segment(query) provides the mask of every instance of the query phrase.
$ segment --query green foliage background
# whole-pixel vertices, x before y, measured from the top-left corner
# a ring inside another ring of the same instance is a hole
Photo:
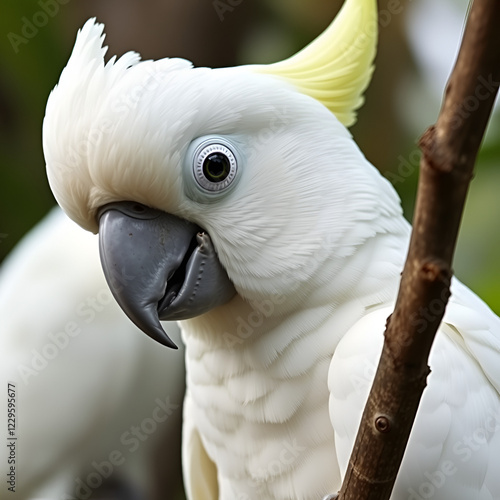
[[[54,202],[46,181],[41,143],[41,127],[46,99],[55,82],[68,52],[61,43],[60,28],[57,18],[53,19],[25,44],[18,45],[15,51],[8,37],[9,33],[21,34],[22,18],[31,15],[41,9],[36,3],[28,0],[3,1],[1,6],[0,25],[0,62],[2,70],[0,74],[0,211],[1,215],[0,230],[2,236],[0,248],[2,258],[25,232],[42,217]]]

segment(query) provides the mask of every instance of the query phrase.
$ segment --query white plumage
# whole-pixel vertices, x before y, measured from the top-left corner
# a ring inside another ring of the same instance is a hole
[[[238,293],[231,301],[197,317],[181,322],[187,362],[187,391],[184,410],[183,463],[189,499],[317,500],[339,488],[380,351],[385,320],[393,306],[410,234],[394,189],[363,156],[343,124],[350,124],[371,74],[376,36],[376,1],[348,0],[336,21],[317,41],[289,60],[273,65],[221,69],[193,68],[186,61],[171,59],[141,62],[131,53],[103,65],[102,27],[89,20],[80,33],[70,60],[48,102],[44,126],[44,144],[49,180],[57,200],[72,219],[88,230],[98,231],[103,205],[130,200],[195,223],[210,235],[219,260]],[[500,321],[475,295],[455,280],[452,298],[430,359],[432,371],[392,499],[498,499],[500,486],[494,467],[500,458],[500,371]],[[235,186],[214,195],[196,185],[192,143],[205,139],[231,145],[239,162]],[[161,314],[162,299],[152,304]]]
[[[124,458],[113,469],[120,476],[132,475],[132,483],[139,481],[140,487],[150,487],[151,473],[148,465],[156,444],[178,430],[183,388],[184,370],[183,356],[159,349],[132,324],[114,302],[102,274],[98,257],[97,238],[82,230],[59,210],[54,210],[26,236],[2,266],[0,277],[0,313],[3,317],[0,331],[1,380],[16,385],[16,446],[15,451],[16,495],[7,490],[5,481],[10,465],[7,460],[10,450],[3,443],[1,457],[3,483],[0,498],[24,498],[36,494],[36,498],[60,498],[63,493],[70,494],[79,485],[78,478],[86,484],[88,474],[97,472],[91,462],[109,461],[109,454],[116,450]],[[152,419],[157,398],[179,407],[154,431],[148,421],[146,429],[152,431],[143,442],[131,433],[131,426],[141,426],[145,419]],[[1,429],[7,430],[7,412],[3,411],[0,418]],[[176,327],[172,323],[168,330],[176,337]],[[107,473],[106,467],[100,477],[103,482]],[[90,485],[97,485],[100,481],[95,477]],[[80,494],[85,497],[85,490],[79,489]]]

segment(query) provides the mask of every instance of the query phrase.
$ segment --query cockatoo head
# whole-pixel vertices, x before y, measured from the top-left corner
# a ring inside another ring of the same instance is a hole
[[[371,75],[376,43],[376,0],[347,0],[336,19],[320,37],[292,58],[273,64],[219,69],[195,68],[185,59],[142,61],[134,52],[104,63],[103,26],[91,19],[80,29],[71,57],[48,101],[43,127],[43,143],[49,181],[55,197],[66,213],[83,228],[100,233],[101,259],[108,282],[119,304],[136,324],[159,342],[173,345],[161,328],[159,319],[179,320],[199,315],[230,300],[237,293],[246,300],[289,290],[292,276],[295,287],[308,280],[316,268],[307,264],[314,254],[317,265],[333,251],[338,256],[346,255],[365,238],[358,226],[374,217],[369,200],[379,199],[382,181],[362,156],[345,127],[352,123]]]

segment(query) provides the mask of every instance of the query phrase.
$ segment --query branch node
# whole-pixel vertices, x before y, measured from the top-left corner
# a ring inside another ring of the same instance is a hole
[[[418,141],[418,145],[422,151],[423,154],[429,154],[433,148],[434,138],[436,130],[436,125],[432,125],[427,128]]]
[[[453,171],[454,165],[450,159],[442,155],[442,150],[439,138],[439,133],[436,125],[431,125],[424,133],[421,137],[418,143],[422,153],[421,169],[428,166],[433,172],[444,174],[448,174]]]
[[[429,260],[423,263],[420,269],[421,278],[430,282],[442,282],[449,283],[452,275],[451,271],[449,267],[445,261],[440,259],[432,259],[434,260]]]
[[[392,420],[389,416],[381,414],[382,415],[377,415],[375,418],[374,424],[375,428],[379,433],[386,434],[392,430]]]

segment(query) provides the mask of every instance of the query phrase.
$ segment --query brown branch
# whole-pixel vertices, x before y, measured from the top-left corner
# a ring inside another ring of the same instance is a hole
[[[429,371],[427,360],[434,337],[443,316],[450,292],[451,264],[466,195],[477,154],[497,92],[500,78],[500,0],[475,0],[471,9],[457,61],[446,88],[443,105],[436,124],[425,132],[420,142],[423,154],[415,214],[409,252],[402,276],[395,311],[388,320],[383,350],[375,379],[363,416],[339,498],[343,500],[388,499],[393,487]],[[425,322],[425,331],[418,331]]]

